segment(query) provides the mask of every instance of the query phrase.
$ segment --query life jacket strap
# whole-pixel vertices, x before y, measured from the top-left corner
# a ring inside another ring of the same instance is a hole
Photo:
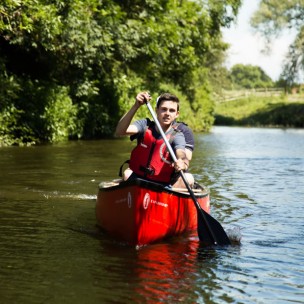
[[[120,167],[118,175],[121,177],[122,177],[122,173],[123,167],[125,164],[129,164],[129,161],[131,160],[127,160],[124,162],[123,163]]]

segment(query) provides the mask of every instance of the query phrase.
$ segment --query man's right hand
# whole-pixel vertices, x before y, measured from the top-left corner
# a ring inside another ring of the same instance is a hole
[[[140,106],[146,103],[146,101],[150,101],[151,99],[151,97],[149,93],[147,92],[141,92],[137,94],[136,98],[136,102],[138,106]]]

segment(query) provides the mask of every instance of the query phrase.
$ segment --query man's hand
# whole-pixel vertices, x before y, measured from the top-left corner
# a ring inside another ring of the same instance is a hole
[[[146,101],[150,101],[151,99],[151,97],[149,93],[147,92],[140,92],[136,97],[136,103],[138,106],[139,107],[144,104],[145,104]]]
[[[136,126],[131,124],[131,122],[133,118],[140,106],[144,104],[147,99],[147,101],[151,100],[151,97],[148,92],[141,92],[136,96],[136,100],[134,104],[131,108],[120,120],[117,125],[115,133],[116,136],[130,135],[135,134],[139,131],[138,130]]]
[[[178,172],[182,170],[184,171],[188,169],[187,162],[185,162],[185,160],[178,158],[180,159],[176,159],[178,160],[171,165],[176,169],[174,170]]]

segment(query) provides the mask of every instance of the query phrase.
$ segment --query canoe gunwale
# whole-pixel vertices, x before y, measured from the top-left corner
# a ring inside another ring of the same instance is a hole
[[[190,195],[185,187],[185,191],[176,191],[176,190],[165,187],[161,184],[145,180],[140,178],[125,181],[119,180],[113,180],[115,181],[109,183],[101,182],[99,185],[99,191],[105,192],[112,191],[117,189],[121,189],[126,187],[135,186],[139,186],[143,188],[146,188],[153,191],[160,192],[164,192],[169,193],[183,197],[189,197]],[[207,197],[210,193],[209,189],[205,187],[203,187],[196,183],[195,186],[196,187],[202,191],[197,190],[200,192],[195,192],[195,196],[199,198]]]

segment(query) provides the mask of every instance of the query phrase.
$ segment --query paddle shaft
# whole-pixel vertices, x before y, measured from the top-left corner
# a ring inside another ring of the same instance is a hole
[[[181,176],[183,180],[198,211],[201,214],[210,235],[212,239],[214,245],[217,245],[217,242],[216,237],[213,231],[210,226],[205,214],[205,212],[201,207],[196,198],[189,184],[183,171],[180,171]],[[176,156],[164,132],[162,129],[154,111],[151,106],[151,105],[147,100],[146,104],[149,110],[158,129],[161,135],[174,162],[178,161],[177,160]]]

